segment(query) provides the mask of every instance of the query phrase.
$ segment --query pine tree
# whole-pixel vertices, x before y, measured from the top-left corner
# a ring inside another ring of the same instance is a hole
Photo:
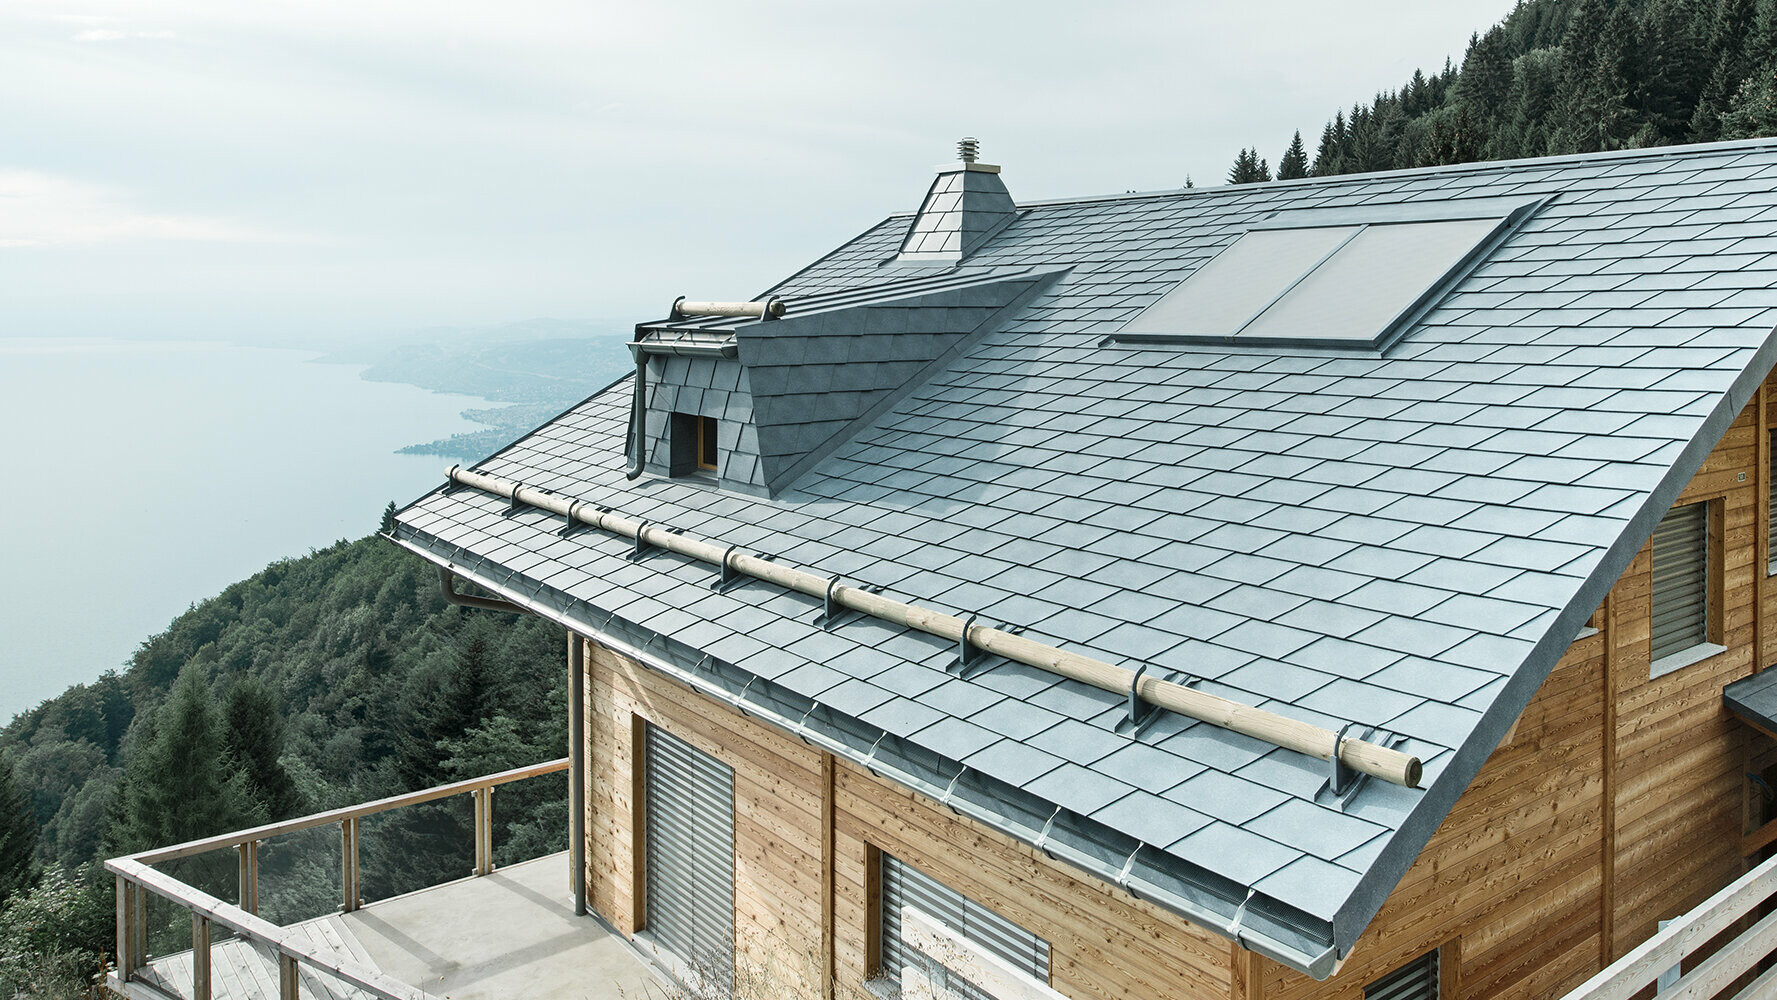
[[[275,695],[262,682],[249,678],[238,681],[229,689],[225,712],[225,747],[235,765],[244,771],[248,787],[272,820],[286,819],[302,813],[302,801],[293,781],[280,760],[284,742],[283,709]]]
[[[10,762],[0,761],[0,904],[29,886],[32,877],[37,836],[37,825],[28,799],[16,785]]]
[[[382,515],[379,531],[386,534],[394,529],[397,509],[394,502],[390,501],[385,508]]]
[[[1311,173],[1315,176],[1332,176],[1342,172],[1342,159],[1340,151],[1343,142],[1344,122],[1342,109],[1336,112],[1335,119],[1324,127],[1317,149],[1315,159],[1311,167]]]
[[[1505,112],[1507,99],[1512,81],[1512,59],[1504,29],[1496,25],[1483,36],[1472,36],[1469,48],[1461,68],[1458,85],[1460,99],[1484,122],[1499,117]]]
[[[1306,177],[1308,173],[1308,160],[1299,129],[1294,134],[1289,146],[1280,158],[1277,176],[1278,180],[1288,180]]]
[[[1761,4],[1756,0],[1719,0],[1709,21],[1706,49],[1715,58],[1696,101],[1690,124],[1690,138],[1697,141],[1711,141],[1721,137],[1721,118],[1751,70],[1754,58],[1748,50],[1754,43],[1755,32],[1762,19]]]
[[[1228,174],[1228,183],[1233,185],[1263,182],[1271,180],[1268,164],[1258,156],[1256,149],[1242,148]]]
[[[114,807],[109,833],[112,849],[125,853],[214,835],[263,823],[266,812],[254,799],[244,773],[232,763],[225,749],[224,726],[207,685],[190,670],[183,672],[166,702],[155,712],[145,732],[138,734]]]

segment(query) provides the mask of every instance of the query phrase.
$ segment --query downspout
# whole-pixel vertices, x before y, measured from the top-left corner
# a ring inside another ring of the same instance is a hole
[[[585,722],[584,703],[585,683],[584,640],[571,629],[568,634],[569,650],[568,662],[569,672],[569,837],[570,873],[575,916],[581,916],[587,913],[584,844],[586,810],[584,760]]]
[[[645,462],[645,406],[647,359],[638,346],[632,343],[631,348],[636,365],[628,433],[625,442],[626,467],[625,473],[627,480],[635,480],[641,475]]]
[[[481,609],[526,614],[532,613],[528,609],[516,604],[498,599],[477,597],[458,593],[454,588],[455,574],[445,566],[439,565],[441,594],[448,604]]]

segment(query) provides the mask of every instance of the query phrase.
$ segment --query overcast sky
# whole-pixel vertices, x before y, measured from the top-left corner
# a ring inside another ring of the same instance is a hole
[[[745,298],[889,213],[916,208],[935,164],[953,158],[956,137],[975,134],[1017,199],[1033,199],[1219,183],[1240,146],[1256,144],[1273,165],[1296,127],[1312,147],[1331,112],[1462,53],[1470,33],[1502,18],[1513,0],[1296,0],[1292,2],[696,2],[268,0],[5,0],[0,6],[0,335],[223,336],[248,342],[549,316],[631,322],[660,314],[674,296]]]

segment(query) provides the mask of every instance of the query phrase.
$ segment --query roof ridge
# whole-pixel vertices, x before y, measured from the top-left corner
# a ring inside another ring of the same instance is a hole
[[[1199,188],[1183,188],[1125,192],[1120,194],[1087,195],[1018,202],[1018,209],[1104,202],[1153,200],[1195,196],[1207,196],[1234,191],[1266,191],[1280,188],[1372,181],[1384,178],[1411,178],[1431,175],[1500,172],[1582,162],[1670,158],[1710,151],[1752,150],[1777,147],[1777,136],[1745,139],[1499,160],[1481,161],[1271,181],[1252,184],[1225,184]]]

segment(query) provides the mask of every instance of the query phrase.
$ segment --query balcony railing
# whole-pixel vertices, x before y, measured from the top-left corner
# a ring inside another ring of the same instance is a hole
[[[1658,980],[1659,995],[1700,1000],[1724,995],[1777,950],[1777,911],[1765,916],[1680,976],[1682,962],[1738,922],[1754,917],[1777,893],[1777,857],[1767,860],[1685,915],[1667,924],[1663,929],[1569,994],[1562,1000],[1630,1000]],[[1738,1000],[1757,1000],[1777,994],[1777,967],[1759,975],[1730,996]]]
[[[362,905],[359,874],[359,821],[364,817],[460,795],[471,795],[474,803],[474,876],[488,875],[494,870],[492,794],[497,786],[570,769],[569,757],[445,785],[110,860],[105,865],[116,877],[117,962],[114,989],[136,979],[147,965],[149,923],[146,909],[150,895],[164,899],[191,913],[192,1000],[212,1000],[212,936],[223,930],[271,951],[277,957],[280,1000],[296,1000],[302,969],[320,973],[381,1000],[433,1000],[431,995],[352,959],[314,945],[309,938],[259,917],[259,846],[272,837],[333,825],[340,830],[341,911],[352,912]],[[153,866],[231,848],[238,854],[238,892],[236,902],[227,902],[177,879]]]

